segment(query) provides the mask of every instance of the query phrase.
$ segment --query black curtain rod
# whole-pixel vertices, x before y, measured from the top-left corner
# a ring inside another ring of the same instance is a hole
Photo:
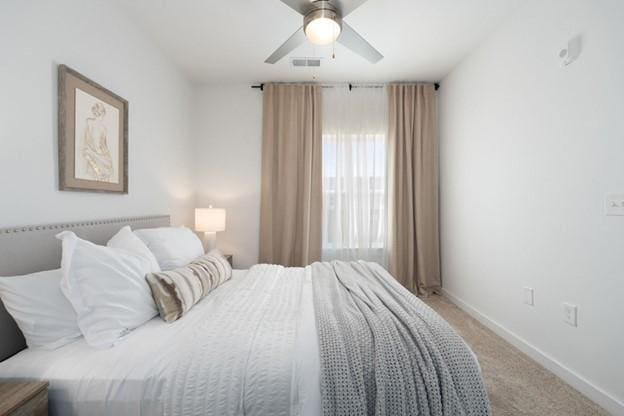
[[[368,86],[370,87],[364,86],[360,86],[349,83],[348,86],[350,91],[354,88],[380,88],[376,86]],[[252,90],[253,89],[259,89],[263,92],[264,83],[260,83],[262,84],[255,85],[251,85]],[[440,88],[440,84],[438,83],[434,83],[434,87],[436,91]],[[333,86],[329,85],[322,85],[322,88],[333,88]]]

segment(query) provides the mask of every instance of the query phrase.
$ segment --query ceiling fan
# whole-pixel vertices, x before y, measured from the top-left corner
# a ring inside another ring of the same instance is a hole
[[[383,55],[372,46],[349,25],[342,19],[368,0],[280,0],[285,4],[304,16],[303,25],[292,35],[265,60],[266,63],[274,64],[308,39],[312,44],[327,45],[337,41],[349,49],[371,62],[375,63],[382,59]]]

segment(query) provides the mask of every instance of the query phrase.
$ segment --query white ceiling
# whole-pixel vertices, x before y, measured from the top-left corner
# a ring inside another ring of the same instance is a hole
[[[272,66],[263,61],[302,24],[303,17],[278,0],[117,0],[118,4],[129,13],[131,17],[194,82],[205,83],[280,81],[367,82],[412,81],[436,81],[441,79],[492,31],[505,20],[518,4],[519,0],[370,0],[344,19],[386,57],[378,63],[372,64],[340,45],[336,45],[336,59],[331,59],[332,47],[320,47],[307,43],[290,53],[290,57],[324,57],[321,68],[293,68],[287,58]]]

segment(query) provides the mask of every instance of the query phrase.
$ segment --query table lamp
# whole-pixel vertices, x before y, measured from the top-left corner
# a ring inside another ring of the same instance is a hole
[[[213,208],[211,204],[208,208],[195,208],[195,227],[196,231],[204,233],[205,246],[206,252],[208,252],[216,248],[216,233],[225,230],[226,220],[226,209]]]

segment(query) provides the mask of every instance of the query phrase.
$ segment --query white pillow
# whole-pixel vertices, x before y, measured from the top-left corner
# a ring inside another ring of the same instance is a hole
[[[61,290],[70,302],[77,314],[78,325],[88,344],[97,348],[107,348],[112,346],[126,334],[158,314],[145,277],[151,268],[149,258],[123,250],[97,245],[79,238],[72,232],[66,231],[56,235],[63,243]]]
[[[126,250],[133,253],[147,257],[150,262],[150,268],[149,272],[153,273],[157,273],[161,271],[161,269],[154,255],[141,239],[140,239],[134,234],[129,226],[124,226],[108,241],[107,246],[108,247]]]
[[[204,254],[203,244],[194,232],[185,227],[164,227],[162,228],[157,228],[134,230],[135,235],[143,241],[155,256],[163,272],[185,266],[191,262]]]
[[[82,336],[77,323],[77,316],[71,305],[61,291],[60,286],[62,275],[61,270],[57,269],[20,276],[6,277],[0,277],[0,297],[6,309],[16,322],[24,337],[29,348],[55,349],[67,344]]]

